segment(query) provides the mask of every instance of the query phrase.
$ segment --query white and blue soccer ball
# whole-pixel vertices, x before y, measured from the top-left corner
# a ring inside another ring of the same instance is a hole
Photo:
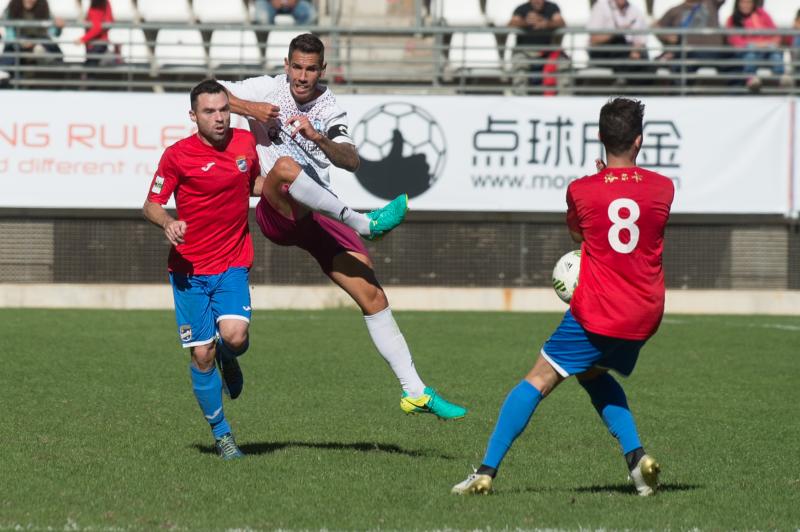
[[[552,279],[554,289],[559,298],[566,303],[569,303],[578,284],[581,254],[581,250],[573,250],[562,256],[557,262],[553,270]]]

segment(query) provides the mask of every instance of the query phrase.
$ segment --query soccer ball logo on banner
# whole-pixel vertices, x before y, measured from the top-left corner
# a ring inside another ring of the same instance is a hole
[[[581,250],[573,250],[562,256],[557,262],[553,270],[552,279],[554,289],[559,298],[566,303],[569,303],[578,284],[581,256]]]
[[[391,102],[379,106],[367,112],[354,128],[353,137],[361,158],[361,164],[355,175],[361,185],[372,194],[383,199],[391,199],[405,192],[412,198],[426,192],[442,174],[446,157],[446,143],[442,128],[430,113],[416,105],[404,102]]]

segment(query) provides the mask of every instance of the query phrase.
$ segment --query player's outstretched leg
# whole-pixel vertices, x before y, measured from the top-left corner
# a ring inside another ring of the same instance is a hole
[[[382,208],[366,214],[354,211],[329,190],[307,173],[291,158],[281,157],[276,162],[267,177],[264,194],[273,202],[279,199],[284,188],[295,202],[312,211],[320,213],[329,218],[343,223],[365,238],[372,240],[383,236],[402,222],[408,209],[408,199],[406,194],[400,196]]]
[[[660,466],[654,459],[646,454],[641,444],[633,416],[629,408],[624,391],[618,382],[606,371],[593,378],[579,378],[579,382],[589,395],[595,408],[610,432],[619,442],[630,472],[630,476],[640,496],[647,496],[654,494],[657,489]]]
[[[210,370],[204,371],[197,368],[194,364],[190,362],[190,376],[194,393],[203,414],[210,426],[215,439],[215,447],[219,455],[225,459],[237,458],[243,455],[236,445],[231,434],[231,429],[225,417],[222,402],[222,381],[216,367],[212,364]]]

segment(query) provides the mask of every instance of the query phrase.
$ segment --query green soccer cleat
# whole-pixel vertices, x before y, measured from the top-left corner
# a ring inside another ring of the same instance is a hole
[[[492,494],[492,482],[493,480],[491,476],[474,472],[476,473],[471,474],[463,481],[453,486],[451,490],[452,494],[462,495],[479,494]]]
[[[424,413],[433,414],[443,420],[460,419],[466,416],[468,410],[461,406],[449,402],[443,398],[432,388],[426,387],[423,395],[416,397],[410,397],[405,391],[401,398],[400,405],[401,409],[408,414],[417,414]]]
[[[370,234],[364,237],[369,240],[376,240],[381,238],[400,224],[404,219],[408,210],[408,194],[403,194],[377,210],[366,213],[366,215],[370,220]]]
[[[231,460],[243,458],[245,456],[236,443],[231,433],[227,433],[215,441],[215,448],[218,455],[220,457],[224,460]]]
[[[661,470],[660,466],[655,459],[646,454],[640,458],[637,465],[630,472],[630,479],[633,481],[637,491],[640,496],[649,496],[655,494],[658,487],[658,477]]]

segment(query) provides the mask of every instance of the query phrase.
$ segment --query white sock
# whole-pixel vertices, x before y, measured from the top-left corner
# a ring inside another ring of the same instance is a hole
[[[387,308],[373,315],[364,316],[369,333],[376,348],[386,361],[398,379],[404,391],[414,398],[423,394],[425,386],[416,371],[410,351],[404,338],[392,315],[391,308]]]
[[[332,219],[342,222],[363,236],[370,236],[370,219],[364,214],[352,210],[327,189],[319,184],[302,170],[287,191],[297,201],[313,211],[318,212]]]

